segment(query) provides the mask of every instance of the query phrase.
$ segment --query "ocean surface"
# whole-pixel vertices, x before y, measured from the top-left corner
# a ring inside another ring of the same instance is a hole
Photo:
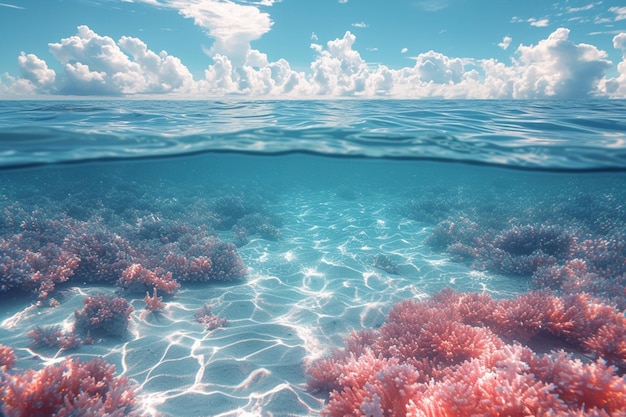
[[[313,416],[329,412],[329,392],[311,388],[311,366],[342,348],[353,331],[381,329],[394,305],[408,299],[422,302],[446,289],[507,300],[535,291],[548,291],[557,297],[588,295],[595,305],[609,305],[623,317],[626,301],[626,101],[592,100],[568,101],[230,101],[0,101],[0,343],[13,349],[17,360],[6,376],[58,365],[68,358],[103,358],[137,387],[134,412],[154,416]],[[58,335],[43,341],[32,330],[73,332],[87,296],[123,297],[132,308],[127,323],[81,335],[81,344],[66,347]],[[614,366],[617,379],[626,371],[626,340],[617,338],[625,356],[606,357],[591,348],[590,340],[552,334],[541,349],[521,337],[507,336],[542,353],[561,348],[588,364],[599,358]],[[145,295],[156,289],[164,304],[154,312],[146,309]],[[209,306],[211,322],[199,320]]]

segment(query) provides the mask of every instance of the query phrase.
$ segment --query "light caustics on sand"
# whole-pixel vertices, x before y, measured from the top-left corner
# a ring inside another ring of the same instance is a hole
[[[501,283],[490,281],[488,275],[479,275],[460,265],[447,262],[445,257],[430,250],[422,243],[429,230],[422,224],[409,222],[387,208],[401,203],[386,199],[372,200],[368,207],[350,200],[335,199],[332,206],[323,204],[328,195],[293,196],[292,205],[274,208],[285,218],[281,239],[274,242],[256,238],[238,250],[250,270],[246,280],[239,283],[182,287],[176,295],[166,300],[164,312],[153,314],[144,311],[141,299],[132,300],[134,308],[127,337],[120,340],[107,340],[92,347],[81,347],[77,354],[100,355],[117,366],[119,372],[137,382],[139,388],[138,405],[151,414],[177,415],[182,410],[189,416],[213,415],[217,416],[304,415],[317,414],[325,401],[307,391],[304,368],[306,364],[327,354],[333,346],[338,346],[352,330],[379,326],[393,303],[406,298],[422,298],[449,283],[453,277],[465,287],[481,290],[487,285],[496,289]],[[69,318],[80,305],[81,296],[97,293],[100,288],[72,288],[59,308],[46,310],[44,324]],[[18,337],[25,338],[29,327],[38,324],[35,310],[29,308],[15,313],[1,323],[3,328],[13,332],[18,326],[26,330]],[[212,306],[212,312],[229,320],[225,327],[208,331],[194,320],[194,313],[205,303]],[[380,253],[385,253],[398,261],[399,274],[391,275],[373,266],[373,258]]]

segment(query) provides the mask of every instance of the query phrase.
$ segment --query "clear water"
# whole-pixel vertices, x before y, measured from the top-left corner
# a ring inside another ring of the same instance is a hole
[[[625,129],[626,102],[621,100],[541,101],[345,101],[174,102],[152,101],[0,102],[0,166],[10,166],[42,163],[140,157],[183,155],[191,153],[225,151],[259,155],[301,152],[338,157],[356,156],[457,161],[537,169],[622,169],[626,164]]]
[[[39,368],[66,356],[103,357],[139,385],[139,407],[149,412],[180,416],[231,415],[318,415],[326,397],[306,390],[305,364],[330,352],[353,330],[380,327],[393,304],[407,298],[422,299],[448,286],[459,291],[486,292],[498,298],[511,297],[537,287],[531,273],[517,275],[510,270],[461,259],[447,248],[433,243],[433,235],[448,221],[459,225],[474,222],[494,236],[516,226],[559,227],[579,241],[590,239],[612,241],[617,245],[611,259],[618,264],[626,253],[626,101],[346,101],[180,102],[140,101],[0,102],[0,230],[5,248],[37,220],[55,245],[66,239],[44,229],[50,225],[70,234],[92,229],[125,238],[136,250],[162,257],[157,249],[176,239],[165,232],[157,236],[140,234],[146,224],[210,229],[221,241],[237,243],[237,252],[248,269],[245,278],[228,282],[184,283],[175,295],[165,298],[166,308],[160,315],[147,315],[142,294],[120,293],[134,306],[127,335],[69,351],[32,345],[27,333],[35,326],[61,324],[70,328],[85,295],[118,290],[114,282],[76,273],[46,298],[18,288],[4,288],[0,296],[0,343],[15,348],[18,369]],[[215,223],[216,202],[233,196],[280,231],[278,237],[255,232],[238,242],[237,229]],[[218,316],[228,319],[228,326],[206,332],[193,315],[206,302]],[[594,287],[605,301],[624,309],[624,297]],[[385,270],[375,259],[382,254],[393,262],[395,270]],[[612,288],[624,288],[626,279],[616,271]],[[47,307],[50,297],[60,302],[58,307]],[[25,248],[37,253],[42,247]]]

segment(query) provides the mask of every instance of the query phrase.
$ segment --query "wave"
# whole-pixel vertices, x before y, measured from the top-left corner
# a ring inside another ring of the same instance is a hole
[[[236,152],[266,155],[293,153],[308,153],[334,157],[422,159],[497,165],[512,168],[547,170],[626,170],[626,102],[605,100],[559,101],[401,101],[392,100],[296,101],[234,101],[72,101],[60,102],[10,101],[0,102],[0,166],[5,168],[43,164],[131,158],[166,157],[208,152]]]

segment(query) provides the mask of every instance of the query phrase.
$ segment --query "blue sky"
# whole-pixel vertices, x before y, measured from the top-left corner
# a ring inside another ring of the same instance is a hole
[[[278,97],[390,97],[413,98],[429,97],[462,98],[626,97],[626,25],[626,7],[617,1],[560,1],[526,0],[522,2],[487,0],[119,0],[0,0],[0,26],[5,39],[0,44],[0,98],[39,97],[43,96],[188,97],[192,98],[231,95]]]

